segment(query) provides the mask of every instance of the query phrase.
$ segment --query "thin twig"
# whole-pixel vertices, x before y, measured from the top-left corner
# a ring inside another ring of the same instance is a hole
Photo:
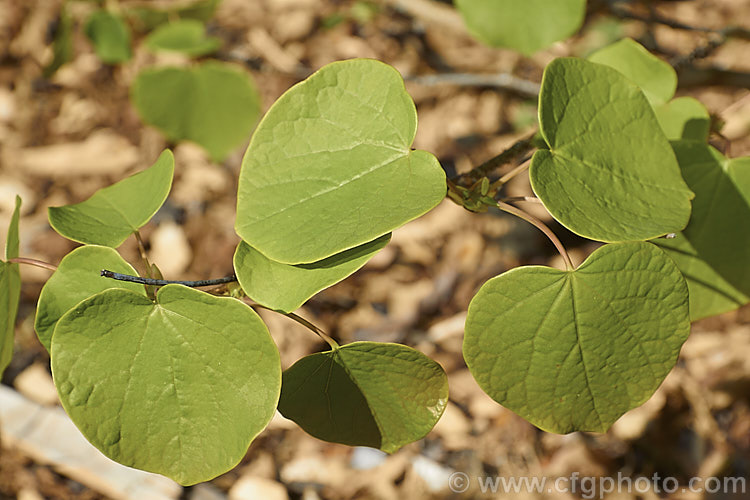
[[[399,11],[406,13],[415,19],[439,29],[448,29],[458,34],[469,36],[468,32],[462,18],[455,8],[445,4],[431,0],[376,0],[378,3],[385,4]]]
[[[721,36],[721,37],[710,40],[706,43],[695,48],[688,54],[675,57],[669,62],[674,69],[679,69],[682,67],[692,63],[696,60],[705,58],[709,56],[725,43],[729,39],[725,36]]]
[[[654,12],[651,16],[644,16],[611,4],[610,10],[614,15],[622,19],[626,19],[635,20],[647,23],[660,24],[675,29],[687,31],[693,31],[709,33],[717,33],[719,30],[703,27],[689,25],[667,18],[662,17]]]
[[[449,84],[467,87],[492,87],[510,91],[524,96],[533,97],[538,97],[540,90],[540,84],[536,82],[523,79],[509,73],[487,74],[453,73],[436,74],[407,77],[406,80],[412,82],[423,85],[429,85]]]
[[[534,142],[535,132],[526,137],[522,138],[498,155],[484,162],[470,171],[455,177],[451,180],[458,185],[462,179],[469,179],[473,183],[486,176],[495,169],[500,167],[525,154],[529,151],[534,148]]]
[[[532,224],[544,233],[550,240],[559,252],[565,263],[567,270],[571,271],[575,269],[567,251],[557,237],[542,221],[528,213],[512,205],[499,201],[497,205],[499,209],[516,216]]]
[[[725,43],[731,38],[737,38],[750,40],[750,30],[737,26],[731,26],[720,29],[716,29],[690,25],[661,16],[652,9],[649,16],[644,16],[616,6],[610,1],[610,11],[615,15],[623,19],[629,19],[636,20],[651,24],[660,24],[674,29],[719,35],[717,39],[711,40],[695,49],[688,55],[676,57],[671,63],[674,68],[678,69],[698,59],[706,58]]]
[[[46,262],[35,259],[19,257],[7,259],[11,263],[31,265],[37,267],[47,269],[53,271],[57,271],[57,266]]]
[[[703,59],[708,57],[712,54],[720,47],[728,41],[728,37],[722,34],[720,37],[710,40],[706,43],[697,47],[688,54],[676,57],[671,60],[670,64],[674,69],[678,70],[687,65],[690,64],[699,59]]]
[[[215,279],[192,281],[170,280],[153,279],[117,273],[107,270],[101,270],[100,275],[104,277],[122,281],[132,282],[146,285],[159,286],[164,286],[170,284],[180,284],[189,287],[201,287],[218,285],[238,281],[235,275]]]

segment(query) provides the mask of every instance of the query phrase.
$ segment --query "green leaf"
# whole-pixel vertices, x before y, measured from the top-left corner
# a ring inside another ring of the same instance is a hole
[[[0,261],[0,309],[1,313],[0,318],[0,378],[9,364],[13,354],[14,343],[15,321],[17,316],[21,285],[19,265],[17,264]],[[19,241],[18,230],[21,201],[20,197],[16,195],[15,208],[10,221],[7,237],[5,254],[6,260],[19,257]]]
[[[161,26],[148,36],[145,43],[149,50],[156,52],[161,50],[181,52],[194,57],[205,55],[214,52],[220,48],[221,42],[218,38],[206,36],[204,23],[196,20],[187,19],[174,22]]]
[[[750,157],[728,159],[715,149],[701,141],[676,141],[673,145],[685,179],[696,194],[691,220],[685,230],[674,239],[661,239],[655,241],[675,262],[687,279],[690,295],[690,312],[692,321],[735,309],[750,302]]]
[[[576,431],[604,432],[625,412],[643,403],[651,396],[674,365],[681,346],[689,334],[688,293],[685,280],[669,257],[651,243],[629,242],[599,247],[576,271],[562,271],[540,266],[518,267],[486,282],[470,304],[466,324],[463,352],[468,367],[482,389],[496,401],[546,431],[561,433]]]
[[[673,140],[688,139],[706,142],[709,136],[711,125],[711,119],[708,110],[698,101],[691,97],[679,97],[665,104],[654,108],[655,113],[661,127],[668,139]]]
[[[181,19],[192,19],[205,22],[210,20],[214,15],[217,8],[221,1],[222,0],[200,0],[186,6],[174,8],[173,10]]]
[[[122,17],[113,13],[103,10],[98,10],[93,12],[86,22],[84,30],[86,35],[93,44],[97,55],[105,64],[119,64],[132,58],[130,29]]]
[[[170,150],[165,150],[151,167],[127,178],[111,186],[98,190],[88,199],[78,204],[49,208],[48,212],[50,224],[59,234],[69,239],[82,243],[116,247],[122,244],[128,236],[147,223],[164,203],[171,187],[174,169],[174,158]]]
[[[578,59],[564,58],[555,60],[547,66],[543,78],[539,109],[541,133],[551,149],[535,151],[530,169],[530,176],[533,189],[553,217],[570,230],[583,237],[606,242],[648,239],[683,230],[690,216],[692,193],[683,180],[674,154],[655,117],[650,105],[639,88],[620,73],[608,67]]]
[[[170,19],[192,19],[204,22],[210,20],[213,16],[217,7],[221,0],[202,0],[183,7],[176,7],[169,9],[157,9],[145,7],[124,7],[129,17],[133,18],[146,29],[150,30],[170,21]]]
[[[35,321],[35,329],[42,345],[49,351],[54,329],[59,319],[68,311],[84,300],[102,291],[113,288],[127,289],[146,296],[143,285],[110,279],[100,276],[100,271],[106,269],[123,274],[137,275],[136,271],[113,248],[87,245],[75,249],[63,258],[57,269],[45,284],[39,296]]]
[[[68,12],[66,4],[62,4],[60,14],[55,32],[53,44],[53,59],[48,66],[44,67],[43,76],[48,79],[63,65],[73,59],[73,42],[72,37],[73,25],[72,20]]]
[[[20,244],[19,237],[19,227],[20,209],[22,202],[20,196],[16,195],[15,202],[15,207],[10,220],[6,242],[6,248],[5,252],[6,260],[19,257],[19,248]]]
[[[236,229],[242,239],[272,260],[290,264],[311,263],[363,244],[385,234],[432,209],[446,196],[445,174],[434,156],[424,151],[412,151],[411,146],[416,132],[417,118],[414,104],[405,90],[402,78],[394,68],[374,60],[356,59],[329,64],[304,81],[291,88],[272,106],[255,131],[244,158],[240,172]]]
[[[193,141],[204,147],[215,161],[221,161],[233,150],[246,141],[256,123],[260,113],[260,97],[252,80],[248,74],[230,65],[213,62],[208,62],[189,68],[161,68],[144,70],[138,75],[131,90],[133,101],[142,119],[161,130],[172,141],[187,140]]]
[[[283,264],[269,259],[243,241],[238,246],[234,256],[234,268],[239,282],[246,294],[255,301],[264,306],[287,313],[297,309],[316,293],[346,278],[360,268],[390,241],[390,233],[373,241],[335,255],[314,263],[295,265]]]
[[[370,446],[392,454],[402,446],[424,437],[438,421],[446,406],[448,398],[448,387],[446,374],[438,364],[418,351],[403,345],[371,342],[357,342],[329,351],[304,357],[284,372],[279,410],[285,417],[294,421],[310,434],[322,440],[354,446]]]
[[[507,47],[529,55],[558,41],[573,35],[582,25],[584,19],[586,0],[527,0],[523,1],[513,0],[454,0],[471,34],[484,43],[497,47]]]
[[[106,290],[80,303],[59,320],[52,340],[51,359],[53,377],[65,410],[87,439],[108,457],[125,465],[167,476],[184,485],[207,481],[233,468],[244,456],[251,442],[273,417],[279,396],[281,377],[279,354],[265,326],[254,311],[237,299],[214,296],[179,285],[167,285],[159,290],[156,303],[139,294],[123,289]]]
[[[667,63],[652,54],[640,44],[629,38],[625,38],[599,50],[588,57],[589,61],[605,65],[614,68],[640,87],[646,97],[653,106],[663,105],[673,97],[677,86],[677,75],[675,70]]]
[[[659,246],[672,258],[687,280],[690,297],[690,320],[695,321],[736,309],[750,302],[750,293],[747,286],[735,286],[732,282],[737,280],[725,278],[708,262],[682,233],[678,233],[673,239],[665,239],[653,240]]]
[[[620,72],[641,88],[647,98],[652,105],[658,121],[668,139],[672,140],[685,139],[707,140],[711,123],[709,113],[699,101],[690,97],[681,97],[670,101],[674,95],[677,84],[677,76],[675,71],[670,65],[653,55],[632,39],[626,38],[596,52],[589,57],[590,61],[612,67]]]

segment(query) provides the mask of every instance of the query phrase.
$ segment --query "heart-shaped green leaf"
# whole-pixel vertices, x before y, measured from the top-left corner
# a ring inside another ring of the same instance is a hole
[[[121,16],[115,14],[104,10],[96,10],[91,14],[86,23],[84,30],[86,35],[92,42],[97,55],[102,61],[108,64],[117,64],[131,59],[131,37],[129,27]]]
[[[21,285],[19,268],[18,264],[0,261],[0,378],[10,362],[13,353],[15,324],[20,296]],[[19,257],[19,243],[18,228],[21,202],[21,198],[16,195],[15,208],[11,218],[7,236],[5,254],[6,260]]]
[[[172,51],[184,53],[193,57],[205,55],[214,52],[220,48],[221,42],[218,38],[206,36],[205,24],[197,20],[185,19],[163,25],[150,34],[145,41],[146,46],[152,51]]]
[[[456,0],[455,3],[469,30],[477,39],[491,46],[512,48],[529,55],[575,33],[583,23],[586,4],[586,0]]]
[[[114,184],[99,190],[88,199],[78,204],[49,208],[48,213],[50,225],[61,235],[76,242],[114,247],[121,245],[130,235],[148,222],[162,205],[166,199],[171,187],[174,169],[174,159],[171,151],[165,150],[151,167]]]
[[[289,264],[312,263],[371,241],[425,213],[438,204],[446,195],[445,174],[434,156],[423,151],[412,151],[410,147],[416,133],[417,117],[415,107],[398,72],[390,66],[374,60],[356,59],[329,64],[285,93],[270,109],[257,128],[243,160],[239,181],[236,229],[242,239],[272,260]]]
[[[260,97],[250,75],[230,65],[214,62],[208,62],[189,68],[170,67],[144,70],[138,75],[131,89],[132,98],[141,119],[161,130],[172,141],[186,140],[194,141],[206,149],[214,161],[221,161],[231,152],[247,140],[260,115]]]
[[[446,374],[438,364],[418,351],[402,345],[370,342],[357,342],[329,351],[304,357],[284,372],[279,410],[284,416],[294,421],[310,434],[322,440],[356,446],[369,446],[391,453],[408,443],[419,440],[430,431],[442,415],[448,401],[448,387]]]
[[[640,44],[629,38],[625,38],[599,50],[589,56],[588,59],[593,62],[606,65],[615,69],[624,75],[641,88],[646,97],[652,105],[657,106],[665,103],[673,97],[677,86],[677,75],[674,69],[667,63],[652,54]]]
[[[390,233],[373,241],[311,264],[290,265],[280,263],[269,259],[243,241],[238,246],[234,256],[234,268],[239,282],[246,294],[253,300],[266,307],[288,313],[298,308],[316,293],[346,278],[360,268],[390,241]]]
[[[245,454],[250,443],[273,417],[279,395],[281,379],[279,354],[265,326],[253,310],[236,299],[214,296],[178,285],[167,285],[158,291],[156,303],[141,295],[125,289],[110,289],[86,299],[59,320],[52,339],[51,358],[53,377],[65,410],[87,439],[107,456],[125,465],[165,475],[185,485],[209,480],[235,466]]]
[[[604,432],[625,412],[643,403],[651,396],[675,363],[681,346],[689,334],[688,293],[684,278],[670,258],[651,243],[629,242],[607,245],[597,250],[575,271],[564,271],[538,266],[516,268],[492,279],[484,284],[469,306],[463,349],[467,365],[482,389],[495,400],[542,429],[553,432],[591,431]]]
[[[638,87],[614,69],[579,59],[563,58],[551,62],[545,69],[539,103],[541,132],[550,149],[537,151],[533,156],[530,172],[532,187],[550,213],[562,224],[576,234],[599,241],[644,240],[683,230],[690,216],[692,194],[683,180],[674,154],[655,117],[650,105]]]
[[[688,139],[706,142],[710,133],[711,123],[710,114],[703,104],[691,97],[680,97],[654,108],[655,113],[661,127],[668,139],[673,140]]]
[[[674,239],[659,239],[654,242],[664,248],[680,269],[687,279],[690,296],[690,312],[692,321],[738,308],[750,301],[750,157],[728,159],[715,149],[701,141],[676,141],[673,145],[685,179],[696,194],[691,220],[685,230]]]
[[[670,101],[674,95],[677,84],[676,72],[670,65],[653,55],[641,45],[631,39],[626,38],[604,48],[589,56],[590,61],[609,66],[617,70],[639,86],[653,107],[658,121],[668,139],[672,140],[685,139],[707,140],[710,128],[710,117],[705,107],[696,99],[689,97],[681,97]]]
[[[40,293],[36,312],[35,329],[42,345],[49,350],[54,329],[59,319],[69,310],[85,299],[110,288],[120,288],[127,289],[146,296],[143,285],[109,279],[100,276],[100,271],[105,269],[124,274],[137,275],[136,271],[112,248],[86,245],[75,249],[63,258],[57,269],[45,284]]]

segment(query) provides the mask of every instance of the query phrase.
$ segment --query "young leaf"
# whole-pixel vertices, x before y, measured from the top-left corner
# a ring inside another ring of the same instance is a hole
[[[132,58],[130,29],[122,17],[105,10],[95,10],[86,22],[84,30],[86,35],[93,44],[97,55],[105,64],[116,64],[124,62]]]
[[[196,20],[186,19],[163,25],[150,34],[145,41],[146,47],[153,52],[164,51],[170,51],[181,52],[194,57],[205,55],[214,52],[220,48],[221,42],[218,38],[206,36],[204,23]]]
[[[279,395],[281,379],[279,354],[264,324],[253,310],[236,299],[214,296],[179,285],[167,285],[158,291],[156,304],[142,295],[123,289],[110,289],[86,299],[60,319],[52,339],[51,358],[53,377],[65,410],[87,439],[108,457],[125,465],[165,475],[185,486],[209,480],[233,468],[244,456],[250,443],[273,417]]]
[[[665,250],[675,262],[687,279],[690,296],[690,313],[692,321],[738,308],[750,301],[750,157],[728,159],[715,149],[701,141],[678,141],[673,144],[684,178],[696,194],[691,220],[685,230],[674,239],[661,239],[653,241]]]
[[[0,378],[10,362],[13,353],[15,324],[20,296],[21,283],[19,265],[17,264],[0,261]],[[5,255],[6,260],[19,257],[19,243],[18,228],[21,202],[21,198],[16,195],[15,208],[11,218],[7,236]]]
[[[680,97],[654,108],[655,113],[661,127],[668,139],[675,140],[686,139],[707,142],[711,126],[711,119],[708,111],[703,104],[691,97]]]
[[[370,241],[429,211],[446,196],[445,175],[436,158],[429,153],[410,149],[416,132],[417,118],[415,107],[398,72],[390,66],[374,60],[356,59],[329,64],[285,93],[270,109],[257,128],[244,157],[239,179],[236,231],[244,241],[272,260],[290,264],[315,262]]]
[[[314,263],[295,265],[283,264],[269,259],[243,241],[238,246],[234,256],[234,268],[239,282],[245,292],[250,298],[264,306],[287,313],[297,309],[316,293],[344,279],[359,269],[390,241],[390,233],[373,241],[335,255]]]
[[[512,48],[529,55],[575,33],[583,23],[586,4],[586,0],[456,0],[455,3],[469,30],[477,39],[491,46]]]
[[[689,334],[688,289],[684,279],[671,259],[651,243],[629,242],[602,246],[575,271],[564,271],[538,266],[516,268],[492,279],[484,284],[469,306],[463,349],[467,366],[482,389],[495,400],[544,430],[559,433],[578,431],[606,431],[622,414],[646,401],[654,392],[675,363],[681,346]]]
[[[172,10],[182,19],[192,19],[204,22],[208,21],[213,17],[218,6],[221,0],[199,0],[188,5],[177,7]]]
[[[588,57],[589,61],[605,65],[614,68],[640,87],[646,97],[653,106],[658,106],[666,103],[673,97],[677,86],[677,75],[674,69],[667,63],[652,54],[640,44],[629,38],[625,38],[599,50]]]
[[[247,140],[260,115],[260,98],[253,82],[248,74],[230,65],[214,62],[208,62],[189,68],[166,68],[148,69],[140,72],[131,89],[132,98],[140,116],[145,122],[159,128],[171,141],[188,140],[196,142],[207,150],[214,161],[221,161],[233,150]]]
[[[543,78],[539,109],[541,132],[551,149],[535,151],[530,169],[530,176],[533,189],[550,213],[562,224],[575,233],[590,239],[608,242],[648,239],[683,230],[690,216],[692,193],[683,180],[674,154],[655,117],[650,105],[638,87],[617,71],[605,66],[578,59],[564,58],[555,60],[547,66]]]
[[[56,28],[53,44],[53,59],[48,66],[44,67],[43,76],[48,79],[63,65],[73,59],[73,44],[72,35],[73,25],[72,20],[67,10],[67,7],[64,3],[61,8],[60,14]]]
[[[41,343],[49,351],[54,329],[59,319],[69,310],[85,299],[110,288],[121,288],[130,290],[145,296],[145,291],[143,285],[109,279],[100,276],[100,271],[105,269],[124,274],[137,275],[136,271],[112,248],[88,245],[77,248],[64,257],[56,270],[43,287],[39,296],[35,321],[35,329]]]
[[[151,7],[143,7],[139,6],[131,7],[124,7],[129,16],[134,19],[146,29],[150,30],[170,21],[170,19],[192,19],[204,22],[209,21],[213,16],[217,7],[221,0],[200,0],[191,4],[164,9],[158,9]]]
[[[164,150],[154,165],[113,185],[99,190],[85,201],[77,204],[58,207],[50,207],[48,211],[50,224],[58,233],[67,238],[82,243],[116,247],[123,243],[128,236],[147,223],[165,201],[171,187],[174,169],[174,158],[170,150]]]
[[[356,342],[333,350],[304,357],[284,372],[279,410],[285,417],[294,421],[310,434],[322,440],[356,446],[368,446],[392,453],[404,445],[422,438],[432,429],[444,411],[448,398],[447,376],[440,365],[414,349],[398,344],[367,342]]]

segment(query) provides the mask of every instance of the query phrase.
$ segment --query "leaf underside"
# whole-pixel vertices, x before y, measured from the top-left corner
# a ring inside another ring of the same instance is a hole
[[[316,293],[346,278],[360,268],[390,241],[390,233],[373,241],[311,264],[290,265],[277,262],[269,259],[243,241],[238,246],[234,256],[234,268],[239,282],[248,297],[264,306],[287,313],[297,309]]]
[[[244,158],[239,179],[236,231],[243,240],[270,259],[287,264],[313,263],[374,240],[430,210],[444,198],[446,193],[445,174],[434,156],[426,152],[410,150],[417,124],[415,107],[398,72],[386,64],[374,60],[356,59],[329,64],[285,93],[271,108],[256,129]]]
[[[690,314],[693,321],[738,308],[750,301],[750,158],[727,159],[718,151],[704,142],[683,140],[672,143],[687,184],[696,192],[691,220],[685,230],[673,239],[654,240],[676,263],[687,279],[690,295]]]
[[[447,378],[442,368],[435,362],[418,351],[403,345],[371,342],[355,342],[334,350],[306,356],[284,372],[279,410],[284,416],[298,423],[305,431],[322,440],[356,446],[369,446],[391,453],[408,443],[418,440],[428,433],[439,419],[447,405],[448,391]]]

